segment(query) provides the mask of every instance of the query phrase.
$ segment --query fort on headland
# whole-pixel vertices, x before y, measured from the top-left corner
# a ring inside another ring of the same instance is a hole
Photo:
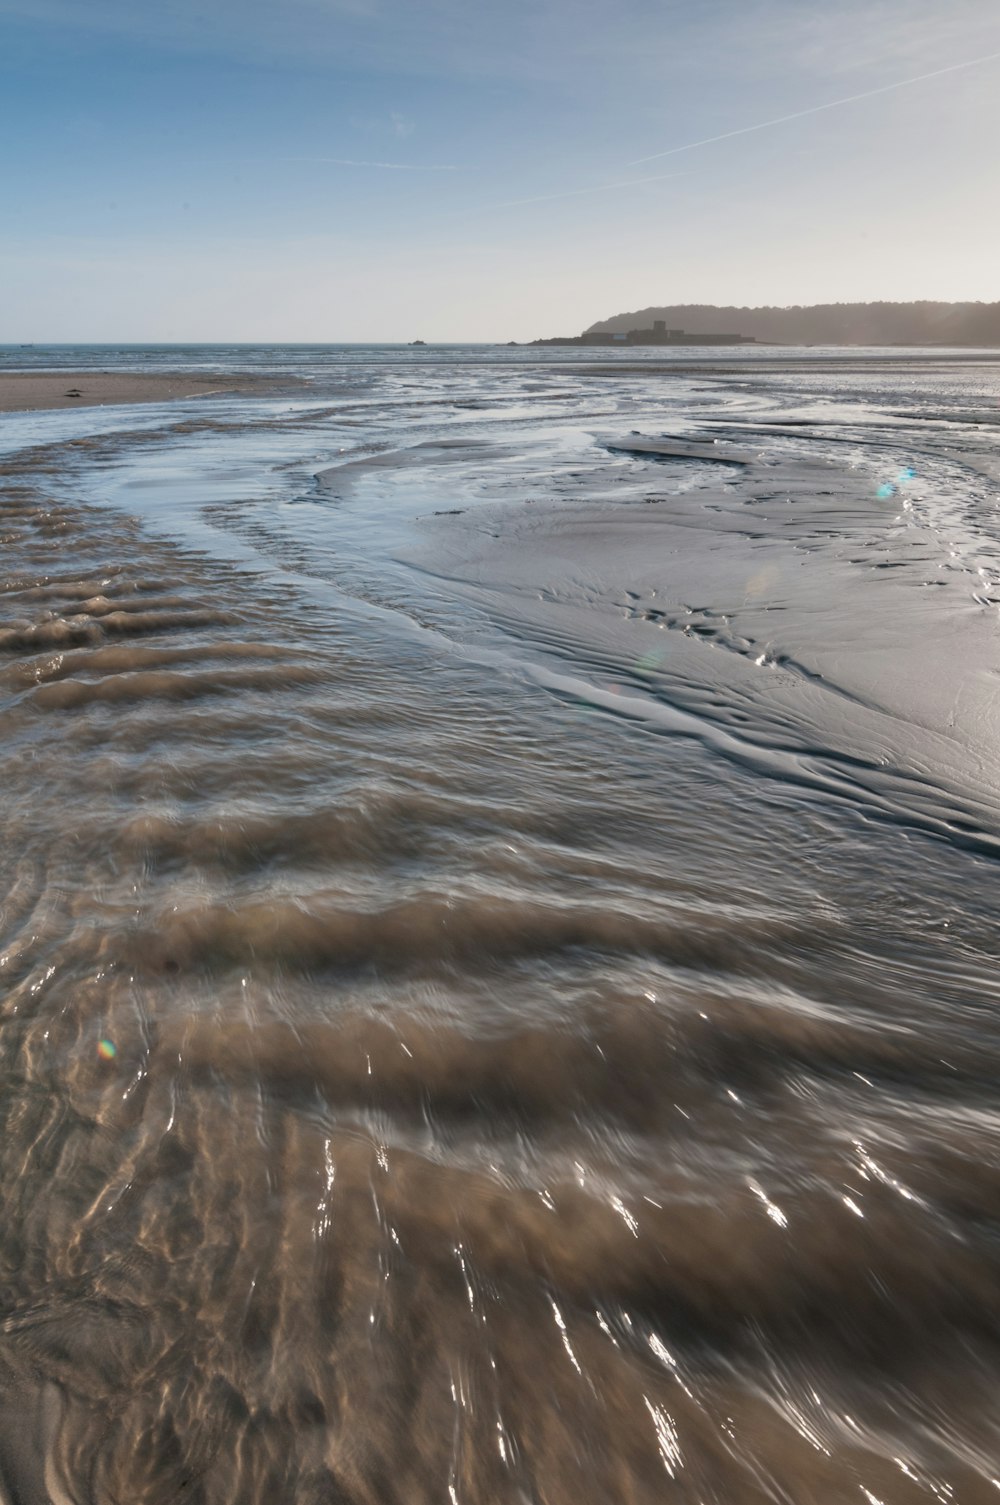
[[[733,333],[698,333],[676,328],[668,328],[665,319],[655,319],[651,327],[634,329],[625,332],[589,331],[574,337],[556,337],[534,340],[531,344],[550,346],[679,346],[702,345],[730,346],[756,342],[754,337]]]

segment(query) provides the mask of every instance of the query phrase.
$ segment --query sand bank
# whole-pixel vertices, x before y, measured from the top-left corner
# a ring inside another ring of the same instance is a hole
[[[546,687],[572,700],[688,737],[757,772],[827,791],[895,820],[997,853],[1000,768],[995,752],[997,576],[986,540],[963,521],[957,501],[969,476],[990,475],[988,446],[971,433],[962,447],[936,447],[928,422],[915,442],[907,428],[879,430],[869,459],[863,429],[850,429],[856,448],[847,464],[824,426],[791,429],[792,444],[755,420],[719,430],[719,441],[630,432],[599,437],[592,471],[577,459],[564,488],[545,497],[480,500],[477,483],[436,487],[459,505],[421,514],[418,526],[427,541],[398,545],[393,554],[462,591],[514,641]],[[601,452],[634,460],[635,477],[595,460]],[[706,462],[696,478],[684,464],[693,459]]]
[[[262,385],[259,378],[248,376],[189,375],[169,373],[145,373],[59,372],[0,372],[0,412],[6,412],[169,400],[234,391],[246,392]]]

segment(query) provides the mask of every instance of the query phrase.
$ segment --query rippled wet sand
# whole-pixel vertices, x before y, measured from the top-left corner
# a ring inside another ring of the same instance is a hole
[[[368,567],[356,557],[328,569],[305,523],[275,570],[93,505],[75,456],[56,446],[7,460],[2,493],[0,964],[2,1271],[0,1484],[10,1502],[439,1502],[867,1502],[990,1501],[1000,1486],[1000,1146],[996,880],[985,775],[971,844],[947,806],[938,827],[870,799],[733,756],[656,713],[616,714],[589,640],[573,662],[577,695],[539,668],[537,623],[528,672],[498,645],[514,610],[461,628],[452,597],[387,609],[402,577],[389,571],[360,610],[344,592]],[[698,704],[687,657],[672,687],[685,715],[751,703],[711,678]],[[672,690],[643,671],[631,688],[639,708]],[[271,522],[241,513],[234,537],[273,538]],[[659,632],[643,597],[625,624]],[[437,511],[467,504],[460,475]]]

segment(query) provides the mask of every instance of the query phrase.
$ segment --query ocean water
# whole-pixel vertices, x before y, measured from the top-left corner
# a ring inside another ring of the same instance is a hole
[[[193,370],[259,374],[260,390],[168,403],[0,416],[0,1192],[0,1499],[58,1504],[543,1505],[663,1502],[901,1505],[995,1500],[1000,1483],[1000,998],[997,887],[1000,818],[1000,356],[929,351],[540,351],[522,347],[36,347],[0,350],[2,369]]]

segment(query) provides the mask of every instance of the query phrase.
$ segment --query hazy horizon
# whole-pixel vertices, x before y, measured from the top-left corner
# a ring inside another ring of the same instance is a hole
[[[0,253],[6,297],[0,328],[3,342],[463,342],[519,340],[577,331],[626,310],[681,303],[749,306],[907,300],[993,301],[1000,297],[994,247],[1000,212],[987,192],[1000,113],[1000,16],[970,0],[949,7],[848,1],[837,12],[774,0],[749,5],[549,0],[476,15],[448,0],[407,8],[397,0],[293,0],[283,8],[224,0],[207,16],[193,0],[142,12],[124,0],[96,0],[84,11],[65,0],[0,0],[4,128],[20,148],[3,169],[7,232]]]

